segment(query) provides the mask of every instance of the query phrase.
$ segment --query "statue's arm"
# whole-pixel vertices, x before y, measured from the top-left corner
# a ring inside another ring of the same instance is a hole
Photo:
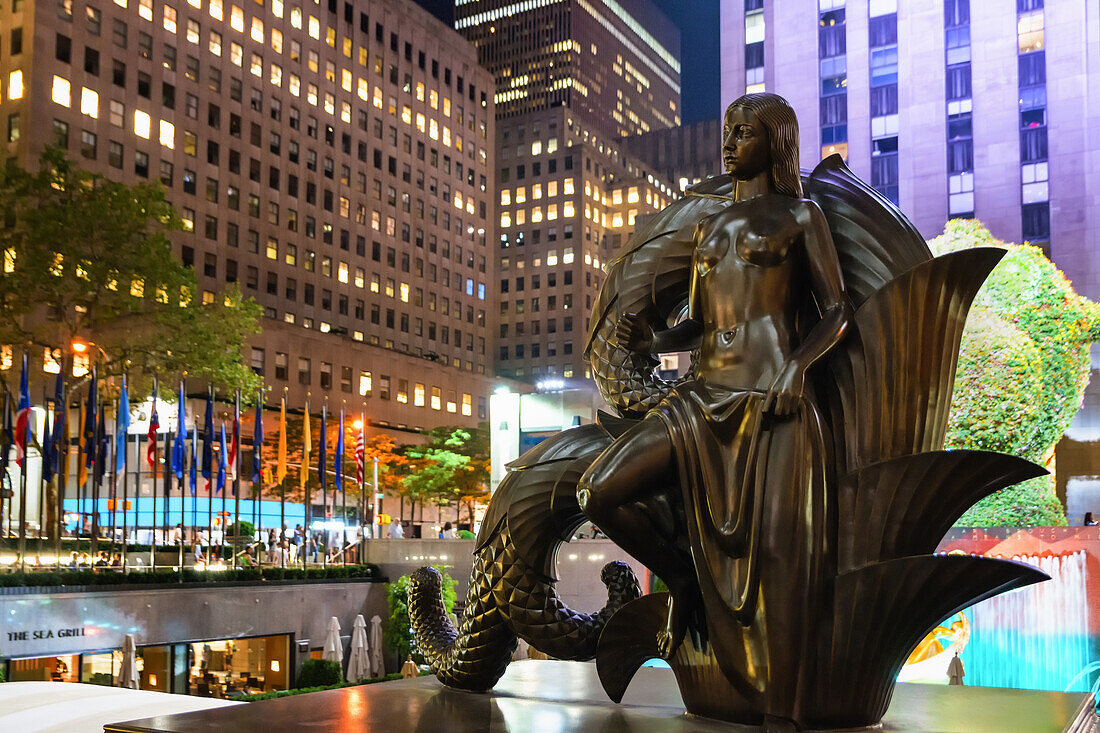
[[[805,201],[799,213],[804,227],[804,243],[812,290],[821,313],[821,319],[811,330],[807,337],[791,355],[791,360],[797,360],[804,368],[808,368],[829,351],[843,338],[852,316],[850,303],[844,292],[843,278],[836,250],[824,215],[815,202]]]
[[[804,234],[803,238],[810,283],[815,300],[821,312],[821,317],[798,347],[793,351],[773,382],[765,399],[764,410],[781,416],[791,414],[796,410],[804,388],[806,373],[811,366],[840,342],[847,330],[852,316],[850,303],[845,294],[842,272],[827,222],[819,207],[811,201],[803,201],[797,212]]]

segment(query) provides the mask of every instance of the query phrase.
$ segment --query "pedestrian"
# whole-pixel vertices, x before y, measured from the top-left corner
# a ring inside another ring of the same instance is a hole
[[[253,567],[255,563],[252,547],[247,545],[240,559],[240,563],[242,567]]]
[[[1084,513],[1083,526],[1095,526],[1097,523],[1093,516],[1092,511]]]
[[[271,528],[268,532],[266,547],[267,549],[267,560],[269,564],[273,564],[275,561],[276,548],[275,529]]]
[[[278,555],[277,566],[281,568],[285,568],[288,566],[289,554],[287,541],[285,540],[278,543]]]
[[[456,537],[455,532],[450,521],[444,523],[442,531],[440,533],[440,538],[445,539],[453,539]]]
[[[392,539],[400,539],[404,537],[404,533],[402,524],[400,520],[396,520],[390,525],[389,536]]]
[[[964,664],[956,651],[949,664],[947,672],[949,680],[949,685],[956,686],[964,686],[963,678],[965,675]]]
[[[79,565],[79,557],[77,551],[72,551],[69,564],[69,568],[77,568]]]

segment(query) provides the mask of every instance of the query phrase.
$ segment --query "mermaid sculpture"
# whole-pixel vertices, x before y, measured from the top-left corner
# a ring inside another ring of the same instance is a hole
[[[751,94],[734,101],[725,115],[723,155],[728,175],[709,179],[640,227],[610,269],[593,314],[587,353],[599,388],[618,416],[565,432],[520,457],[494,497],[478,543],[478,558],[460,634],[442,616],[434,571],[420,570],[410,586],[410,613],[418,643],[443,681],[467,689],[489,689],[503,671],[502,650],[518,636],[556,657],[595,658],[606,692],[618,701],[638,666],[651,657],[669,660],[690,713],[776,729],[874,726],[887,709],[896,675],[911,648],[942,619],[984,597],[1046,578],[1041,572],[1012,562],[931,555],[949,525],[978,498],[1043,471],[1027,461],[984,451],[941,451],[962,328],[971,300],[1002,253],[983,248],[934,258],[905,216],[831,157],[804,180],[798,173],[797,121],[788,103],[774,94]],[[612,593],[598,614],[579,614],[556,603],[551,565],[559,544],[586,516],[665,582],[670,593],[637,597],[632,579],[622,567],[604,569]],[[675,385],[654,378],[655,352],[694,350],[693,372]],[[520,597],[510,591],[519,576],[530,586]],[[493,632],[506,642],[493,656]]]

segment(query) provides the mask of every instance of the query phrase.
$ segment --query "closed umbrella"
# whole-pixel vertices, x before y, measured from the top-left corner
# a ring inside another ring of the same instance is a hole
[[[322,660],[334,661],[341,664],[343,658],[343,651],[340,636],[340,625],[337,618],[333,616],[328,624],[322,656]]]
[[[383,675],[383,641],[382,620],[379,615],[374,615],[371,620],[370,640],[369,649],[372,676],[379,677]]]
[[[370,662],[368,650],[366,623],[363,615],[359,613],[354,620],[349,653],[349,657],[346,678],[349,682],[358,682],[371,677]]]
[[[122,659],[118,681],[118,686],[123,688],[138,689],[138,675],[136,665],[136,642],[133,635],[127,634],[124,639]]]

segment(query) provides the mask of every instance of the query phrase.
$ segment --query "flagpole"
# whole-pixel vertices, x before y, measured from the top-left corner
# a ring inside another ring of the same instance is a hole
[[[64,524],[64,498],[67,484],[69,435],[68,430],[68,408],[64,386],[64,377],[67,365],[67,358],[62,356],[62,370],[58,380],[60,394],[54,396],[60,399],[60,405],[55,407],[55,422],[59,414],[62,421],[60,430],[55,429],[61,439],[57,448],[58,453],[57,462],[56,482],[55,539],[55,568],[59,568],[61,563],[61,540]]]
[[[28,454],[29,442],[27,438],[29,431],[29,412],[24,417],[24,426],[22,442],[22,454],[21,463],[17,460],[20,470],[20,498],[18,536],[18,553],[21,571],[25,571],[26,535],[26,510]],[[17,415],[23,411],[23,392],[28,380],[27,371],[28,360],[25,351],[23,357],[19,404],[17,408]],[[18,445],[19,439],[18,416],[17,418],[16,435]]]
[[[152,508],[150,518],[150,566],[154,571],[156,567],[156,554],[157,540],[156,536],[157,522],[158,471],[159,467],[159,460],[157,450],[157,435],[153,420],[153,416],[156,412],[158,393],[158,380],[154,374],[152,397],[152,403],[150,415],[150,424],[151,446],[147,446],[147,457],[149,453],[149,448],[152,447]],[[141,460],[139,451],[138,459],[139,471]],[[158,418],[156,427],[159,428],[159,420]]]
[[[233,469],[234,473],[233,487],[234,493],[234,520],[235,530],[239,535],[240,485],[240,458],[241,454],[240,425],[240,412],[241,396],[240,389],[236,389],[235,401],[234,434],[233,441],[235,446],[234,463]],[[237,569],[237,555],[235,551],[235,546],[231,544],[232,568]],[[223,527],[223,541],[225,538]]]
[[[0,475],[0,538],[10,535],[10,523],[11,505],[4,489],[4,483],[9,477],[9,464],[11,447],[10,440],[10,431],[11,427],[10,416],[10,394],[5,381],[0,380],[3,384],[4,396],[4,403],[3,426],[0,430],[0,448],[3,452],[0,461],[4,469]],[[4,523],[5,519],[7,523],[7,532]],[[5,503],[7,503],[7,511],[5,511]]]
[[[128,458],[129,451],[128,447],[129,403],[128,398],[124,407],[120,397],[119,410],[126,408],[125,423],[117,426],[115,430],[120,430],[122,439],[121,445],[122,453],[122,483],[123,487],[122,508],[122,569],[125,576],[128,557],[128,520],[127,503],[129,499],[128,487],[129,483]],[[115,468],[118,472],[118,459],[116,455]],[[116,451],[118,450],[119,444],[116,438]],[[118,505],[116,501],[116,511]]]
[[[341,481],[340,488],[342,507],[342,513],[341,520],[343,524],[341,531],[341,548],[343,564],[347,565],[347,554],[345,549],[347,545],[346,526],[346,488],[344,484],[343,468],[344,458],[343,450],[340,450],[338,457],[338,469]],[[341,409],[340,428],[340,443],[341,449],[345,447],[345,442],[344,405]],[[346,399],[343,404],[346,405]]]

